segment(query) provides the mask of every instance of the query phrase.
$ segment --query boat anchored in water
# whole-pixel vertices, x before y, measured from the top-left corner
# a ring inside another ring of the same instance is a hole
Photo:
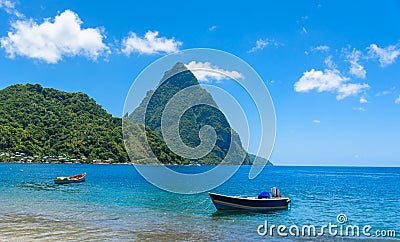
[[[241,210],[264,211],[284,209],[288,209],[289,203],[291,202],[290,198],[285,197],[281,195],[279,189],[275,188],[271,188],[271,193],[267,192],[263,192],[257,197],[253,197],[231,196],[214,193],[209,192],[209,196],[210,196],[217,210]]]
[[[85,181],[86,173],[85,171],[85,173],[72,176],[66,177],[58,177],[54,179],[55,184],[60,184],[77,183],[83,182]]]

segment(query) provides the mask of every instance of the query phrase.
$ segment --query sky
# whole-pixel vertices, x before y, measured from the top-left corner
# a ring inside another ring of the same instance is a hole
[[[135,79],[147,66],[161,57],[180,50],[195,48],[212,48],[228,52],[241,58],[254,68],[267,86],[275,107],[276,117],[276,141],[271,160],[278,165],[385,166],[400,166],[400,14],[400,3],[396,1],[371,1],[367,4],[363,1],[283,1],[273,2],[263,1],[240,3],[229,1],[205,1],[191,3],[187,1],[125,1],[53,1],[0,0],[0,89],[19,83],[38,83],[44,86],[74,92],[84,92],[95,99],[102,107],[115,116],[121,116],[127,92]],[[232,74],[240,76],[235,70],[224,70]]]

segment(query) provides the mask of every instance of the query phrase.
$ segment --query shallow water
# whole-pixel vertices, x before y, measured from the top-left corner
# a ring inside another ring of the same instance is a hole
[[[356,168],[334,167],[267,167],[255,180],[248,180],[249,166],[243,167],[225,184],[213,190],[215,192],[236,195],[255,195],[274,186],[279,187],[283,194],[293,200],[289,210],[260,213],[217,212],[206,193],[191,195],[181,195],[163,191],[146,182],[137,172],[133,166],[125,165],[35,164],[0,164],[0,241],[21,241],[88,240],[95,241],[158,240],[169,241],[173,240],[200,241],[220,240],[233,241],[267,239],[282,241],[315,241],[359,239],[354,237],[342,237],[325,235],[321,237],[281,237],[277,235],[262,237],[257,234],[257,227],[266,221],[270,224],[287,226],[312,224],[319,227],[329,223],[338,224],[336,218],[338,214],[345,214],[349,220],[346,224],[363,226],[370,225],[373,232],[377,230],[396,230],[397,241],[400,237],[400,200],[398,196],[398,188],[400,184],[400,168]],[[87,171],[86,183],[58,185],[53,184],[53,178],[57,176],[78,174]],[[211,167],[173,167],[185,173],[195,173]],[[378,238],[361,237],[373,241]]]

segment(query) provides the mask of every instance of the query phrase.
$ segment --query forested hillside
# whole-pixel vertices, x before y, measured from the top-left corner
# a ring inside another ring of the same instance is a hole
[[[98,105],[94,100],[84,93],[69,93],[37,85],[28,84],[10,86],[0,91],[0,152],[22,152],[28,155],[36,155],[43,156],[48,155],[75,158],[84,156],[90,160],[97,159],[111,159],[115,161],[124,162],[128,161],[127,155],[124,148],[122,138],[121,119],[113,117]]]
[[[213,124],[220,136],[218,142],[212,153],[207,156],[202,160],[187,160],[171,151],[163,140],[158,125],[158,116],[152,115],[155,120],[145,125],[132,122],[132,116],[124,121],[125,129],[122,133],[122,119],[111,115],[86,94],[80,92],[71,93],[49,88],[44,88],[37,84],[19,84],[10,86],[0,91],[0,161],[10,160],[10,154],[25,154],[26,156],[37,157],[35,161],[44,161],[41,157],[53,157],[49,160],[55,160],[63,162],[77,159],[81,162],[91,162],[95,160],[114,162],[155,163],[157,158],[163,164],[187,164],[192,163],[215,164],[219,162],[227,150],[226,144],[230,134],[230,128],[224,117],[216,110],[211,110],[203,107],[199,107],[185,117],[181,127],[183,140],[194,147],[199,142],[197,134],[199,127],[204,124]],[[245,152],[241,146],[239,136],[233,131],[235,149],[240,153]],[[245,164],[251,164],[254,158],[246,155]],[[155,114],[159,111],[156,104],[150,113]],[[130,149],[130,160],[125,149],[125,145]],[[203,92],[204,98],[212,98],[208,93]],[[194,126],[189,125],[193,120],[195,116]],[[124,143],[123,134],[125,137],[126,143]]]

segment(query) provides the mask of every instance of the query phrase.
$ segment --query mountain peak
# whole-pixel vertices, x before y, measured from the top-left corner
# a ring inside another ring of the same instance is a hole
[[[190,75],[190,79],[191,79],[195,78],[192,72],[188,69],[187,68],[182,62],[178,62],[169,70],[167,70],[164,74],[164,75],[160,81],[160,83],[161,83],[166,80],[177,74],[182,73],[186,73]]]
[[[170,69],[172,70],[183,71],[188,70],[186,66],[186,64],[185,66],[182,62],[178,62]]]
[[[166,71],[157,88],[149,92],[140,105],[129,116],[134,123],[143,124],[158,135],[160,139],[164,140],[165,138],[162,131],[161,122],[164,110],[169,102],[175,95],[189,87],[193,88],[187,95],[173,105],[181,106],[185,106],[192,103],[192,100],[196,100],[199,104],[191,107],[184,112],[179,118],[179,135],[183,143],[187,146],[194,148],[198,147],[202,142],[199,136],[200,129],[206,125],[213,127],[217,136],[217,140],[211,151],[206,155],[197,159],[190,160],[190,162],[198,162],[204,164],[218,164],[222,162],[227,155],[231,145],[233,154],[228,157],[230,161],[225,161],[230,164],[240,164],[244,158],[247,165],[251,162],[242,146],[239,135],[231,128],[228,121],[224,115],[219,109],[210,93],[200,85],[197,79],[191,71],[181,62],[177,62],[170,70]],[[150,144],[151,148],[156,150],[160,147],[154,147]],[[166,125],[171,125],[172,120],[168,121]],[[178,110],[175,106],[171,110]],[[164,157],[156,157],[161,159]]]

